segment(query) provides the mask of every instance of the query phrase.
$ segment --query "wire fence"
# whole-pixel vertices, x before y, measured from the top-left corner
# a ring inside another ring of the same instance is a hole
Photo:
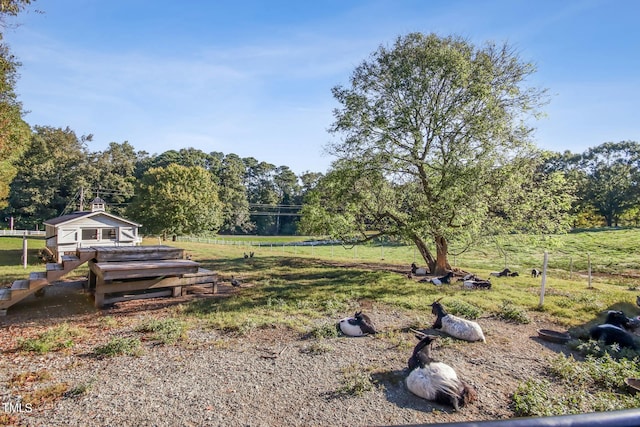
[[[640,269],[640,261],[633,258],[633,254],[629,254],[629,259],[622,260],[606,254],[593,254],[581,252],[568,252],[562,249],[548,250],[541,248],[529,248],[525,253],[515,248],[509,251],[487,247],[482,249],[471,250],[455,255],[449,255],[448,260],[452,267],[469,271],[480,270],[491,270],[500,271],[505,268],[522,275],[531,275],[533,269],[542,270],[546,251],[548,260],[547,269],[554,272],[555,277],[570,279],[602,273],[620,277],[622,282],[640,285],[640,277],[637,273]],[[236,239],[191,237],[179,236],[176,241],[234,246],[240,254],[254,252],[258,256],[297,256],[341,260],[357,262],[372,262],[405,265],[408,272],[411,263],[415,262],[419,266],[424,265],[424,261],[414,245],[392,245],[387,243],[347,245],[336,241],[314,241],[280,242],[245,239]]]

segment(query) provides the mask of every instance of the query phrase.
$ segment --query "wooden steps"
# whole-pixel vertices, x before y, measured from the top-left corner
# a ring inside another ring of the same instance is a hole
[[[95,250],[91,249],[78,250],[77,255],[66,255],[62,257],[62,263],[46,263],[46,271],[42,272],[31,272],[28,279],[14,281],[10,288],[0,289],[0,316],[6,314],[8,308],[27,297],[40,291],[45,287],[50,285],[59,279],[82,264],[95,257]]]
[[[94,292],[94,302],[97,307],[116,302],[163,296],[178,296],[182,294],[183,288],[194,285],[210,285],[214,294],[216,290],[217,273],[199,267],[199,263],[184,258],[184,249],[160,245],[156,246],[81,248],[73,255],[63,255],[60,259],[62,263],[47,263],[45,271],[30,273],[29,278],[15,281],[10,288],[0,289],[0,315],[6,315],[7,309],[23,299],[51,285],[68,273],[84,263],[89,262],[89,277],[88,288]]]

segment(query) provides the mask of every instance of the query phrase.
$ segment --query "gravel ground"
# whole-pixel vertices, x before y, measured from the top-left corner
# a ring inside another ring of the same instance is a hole
[[[395,425],[509,418],[514,416],[510,406],[511,396],[519,383],[529,378],[542,376],[549,357],[565,349],[561,346],[538,340],[536,330],[540,328],[563,329],[555,325],[535,320],[527,325],[512,324],[493,318],[479,319],[488,341],[483,344],[441,339],[435,347],[432,355],[455,368],[459,376],[478,389],[478,401],[458,412],[413,396],[404,385],[406,362],[417,339],[406,329],[418,320],[402,312],[371,307],[366,311],[384,333],[374,337],[352,338],[309,338],[289,329],[279,328],[257,330],[248,335],[234,336],[207,329],[191,329],[187,341],[174,345],[159,345],[145,340],[143,355],[98,358],[90,351],[99,343],[104,343],[114,336],[143,336],[132,329],[145,316],[166,316],[180,299],[127,302],[108,312],[95,311],[77,290],[47,297],[45,306],[37,301],[26,302],[3,320],[5,332],[0,342],[3,353],[0,368],[0,402],[17,401],[18,396],[52,385],[64,383],[84,392],[36,405],[30,413],[4,413],[6,423],[33,426],[331,426]],[[64,321],[87,329],[93,332],[68,351],[37,355],[14,352],[17,336],[32,336],[46,327]],[[51,375],[49,379],[16,386],[8,382],[14,375],[46,369]],[[100,320],[106,313],[118,321],[118,326],[106,328]],[[59,314],[62,306],[68,311],[66,315]],[[360,395],[354,392],[358,385],[362,389]],[[432,322],[432,315],[422,318]]]

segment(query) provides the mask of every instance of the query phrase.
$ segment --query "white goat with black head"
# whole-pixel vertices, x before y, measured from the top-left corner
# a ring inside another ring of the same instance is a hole
[[[375,326],[368,316],[359,311],[354,314],[354,317],[347,317],[339,321],[337,325],[337,330],[347,336],[358,337],[377,333]]]
[[[473,401],[478,397],[474,388],[458,378],[454,369],[445,363],[435,361],[431,356],[430,351],[431,343],[438,337],[427,335],[423,337],[416,335],[420,341],[415,347],[412,355],[408,362],[409,374],[406,379],[407,388],[415,395],[428,400],[450,405],[457,411],[461,407]]]
[[[450,270],[446,275],[429,279],[427,281],[435,285],[449,284],[451,283],[451,279],[454,277],[454,273]]]
[[[432,305],[432,313],[437,316],[435,323],[434,321],[433,329],[438,329],[453,337],[463,340],[472,342],[477,341],[487,342],[480,325],[476,322],[458,317],[447,313],[442,305],[439,301],[435,301]]]
[[[412,263],[411,266],[411,271],[413,275],[419,276],[423,276],[427,274],[427,269],[425,268],[420,267],[420,268],[414,263]]]

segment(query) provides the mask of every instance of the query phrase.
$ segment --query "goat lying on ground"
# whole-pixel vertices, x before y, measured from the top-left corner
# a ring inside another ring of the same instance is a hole
[[[490,280],[484,280],[476,278],[475,279],[465,280],[463,282],[463,287],[467,289],[489,289],[491,288],[491,284]]]
[[[433,278],[425,278],[420,280],[419,282],[423,282],[432,283],[435,285],[450,284],[451,279],[454,275],[454,273],[450,271],[445,275],[441,277]]]
[[[506,268],[500,272],[493,272],[489,274],[492,276],[497,277],[501,277],[510,276],[508,275],[512,272],[507,268]]]
[[[427,269],[425,268],[418,268],[416,264],[412,262],[411,267],[411,272],[413,275],[422,276],[426,275],[427,273]]]
[[[371,319],[360,311],[357,311],[353,317],[348,317],[340,320],[336,326],[338,331],[348,336],[357,337],[378,333]]]
[[[451,336],[466,341],[479,341],[486,342],[486,340],[480,325],[476,322],[458,317],[447,313],[441,303],[436,300],[432,305],[432,313],[436,315],[437,318],[433,326],[434,329],[439,329]]]
[[[458,378],[454,369],[444,363],[435,361],[430,354],[430,345],[438,337],[426,335],[422,338],[416,335],[420,341],[415,347],[412,355],[408,362],[409,374],[406,379],[407,388],[414,394],[424,399],[450,405],[457,411],[461,407],[477,399],[477,393],[474,388]]]
[[[515,277],[519,276],[518,272],[511,272],[511,270],[507,268],[506,268],[500,272],[494,272],[490,273],[491,276],[498,277]]]
[[[605,345],[618,344],[622,348],[630,348],[634,350],[638,350],[638,346],[635,342],[633,335],[626,330],[631,327],[631,320],[621,311],[614,311],[612,310],[607,312],[607,316],[604,324],[598,325],[590,329],[590,337],[595,340],[599,341],[603,341]]]

